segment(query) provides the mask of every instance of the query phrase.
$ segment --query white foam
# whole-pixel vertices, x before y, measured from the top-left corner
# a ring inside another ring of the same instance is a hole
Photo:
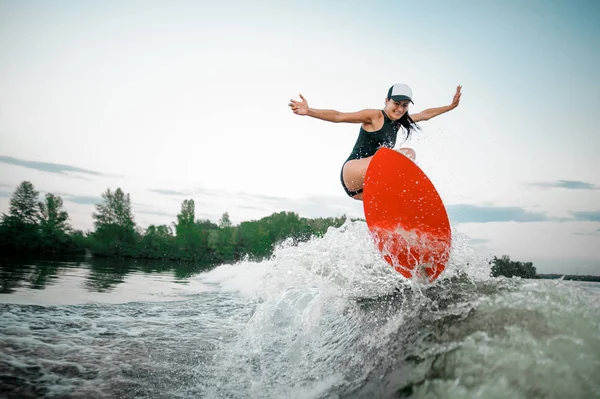
[[[270,259],[256,262],[246,260],[233,265],[223,265],[198,277],[203,283],[216,285],[224,292],[238,292],[246,298],[251,298],[255,296],[267,297],[271,294],[275,295],[289,288],[317,286],[327,286],[329,290],[338,290],[341,296],[359,297],[384,295],[400,285],[407,284],[418,286],[419,282],[406,280],[383,260],[377,249],[365,223],[360,221],[348,221],[339,228],[330,228],[322,238],[314,238],[306,242],[293,245],[289,240],[279,245]],[[460,273],[467,275],[475,280],[484,280],[489,278],[491,269],[486,259],[477,255],[473,249],[468,246],[468,238],[454,230],[453,244],[450,258],[445,271],[441,275],[438,280],[454,276]]]

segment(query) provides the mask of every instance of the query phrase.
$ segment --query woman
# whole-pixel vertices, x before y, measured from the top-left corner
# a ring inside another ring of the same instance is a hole
[[[402,127],[406,132],[406,139],[410,138],[411,130],[419,128],[416,122],[425,121],[456,108],[460,101],[462,85],[457,87],[452,103],[447,106],[427,109],[411,116],[408,112],[409,103],[413,103],[411,88],[404,84],[395,84],[389,89],[383,110],[367,109],[356,112],[345,113],[333,110],[310,109],[306,100],[300,93],[300,101],[292,99],[289,105],[293,112],[298,115],[307,115],[319,119],[332,122],[361,123],[360,132],[353,150],[343,166],[341,172],[341,180],[343,188],[350,197],[361,201],[363,197],[362,193],[365,174],[370,161],[377,150],[381,147],[393,148],[396,142],[398,130]],[[409,148],[403,148],[398,151],[414,160],[416,152]]]

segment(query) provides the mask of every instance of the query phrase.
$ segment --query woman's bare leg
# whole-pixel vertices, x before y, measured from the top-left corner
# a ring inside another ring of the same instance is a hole
[[[343,177],[344,183],[348,189],[348,190],[353,191],[359,190],[363,188],[364,180],[367,169],[372,158],[372,155],[371,157],[359,159],[351,160],[346,163],[343,168]],[[362,200],[363,194],[361,193],[351,197],[358,200]]]

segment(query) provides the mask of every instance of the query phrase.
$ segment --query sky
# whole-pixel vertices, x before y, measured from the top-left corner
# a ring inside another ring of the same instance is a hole
[[[421,130],[403,145],[416,149],[418,163],[435,185],[447,208],[455,233],[468,237],[470,245],[483,255],[509,255],[513,260],[532,261],[540,273],[600,274],[600,74],[600,2],[594,1],[326,1],[322,0],[288,1],[0,1],[0,212],[8,213],[9,199],[19,183],[28,179],[42,194],[51,192],[62,197],[74,229],[93,229],[92,213],[104,190],[120,188],[131,195],[136,224],[143,226],[173,223],[184,199],[195,199],[197,218],[216,221],[227,211],[233,223],[257,219],[281,211],[294,211],[305,217],[363,216],[362,203],[346,196],[339,182],[340,169],[356,140],[360,125],[331,123],[292,114],[286,104],[302,92],[311,107],[351,112],[367,108],[382,109],[388,88],[396,82],[411,85],[415,97],[409,113],[450,104],[457,85],[463,85],[462,101],[457,109],[420,124]]]

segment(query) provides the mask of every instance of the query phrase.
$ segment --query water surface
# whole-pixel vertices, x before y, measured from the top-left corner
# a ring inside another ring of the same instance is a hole
[[[405,280],[382,260],[371,243],[365,223],[353,222],[329,231],[325,236],[296,246],[281,246],[270,260],[220,266],[208,271],[160,263],[96,261],[92,259],[76,262],[34,262],[24,267],[2,265],[2,291],[0,298],[0,391],[10,398],[46,397],[77,398],[390,398],[394,397],[495,398],[600,398],[600,285],[553,280],[490,279],[488,263],[456,238],[448,270],[432,285],[424,286]]]

